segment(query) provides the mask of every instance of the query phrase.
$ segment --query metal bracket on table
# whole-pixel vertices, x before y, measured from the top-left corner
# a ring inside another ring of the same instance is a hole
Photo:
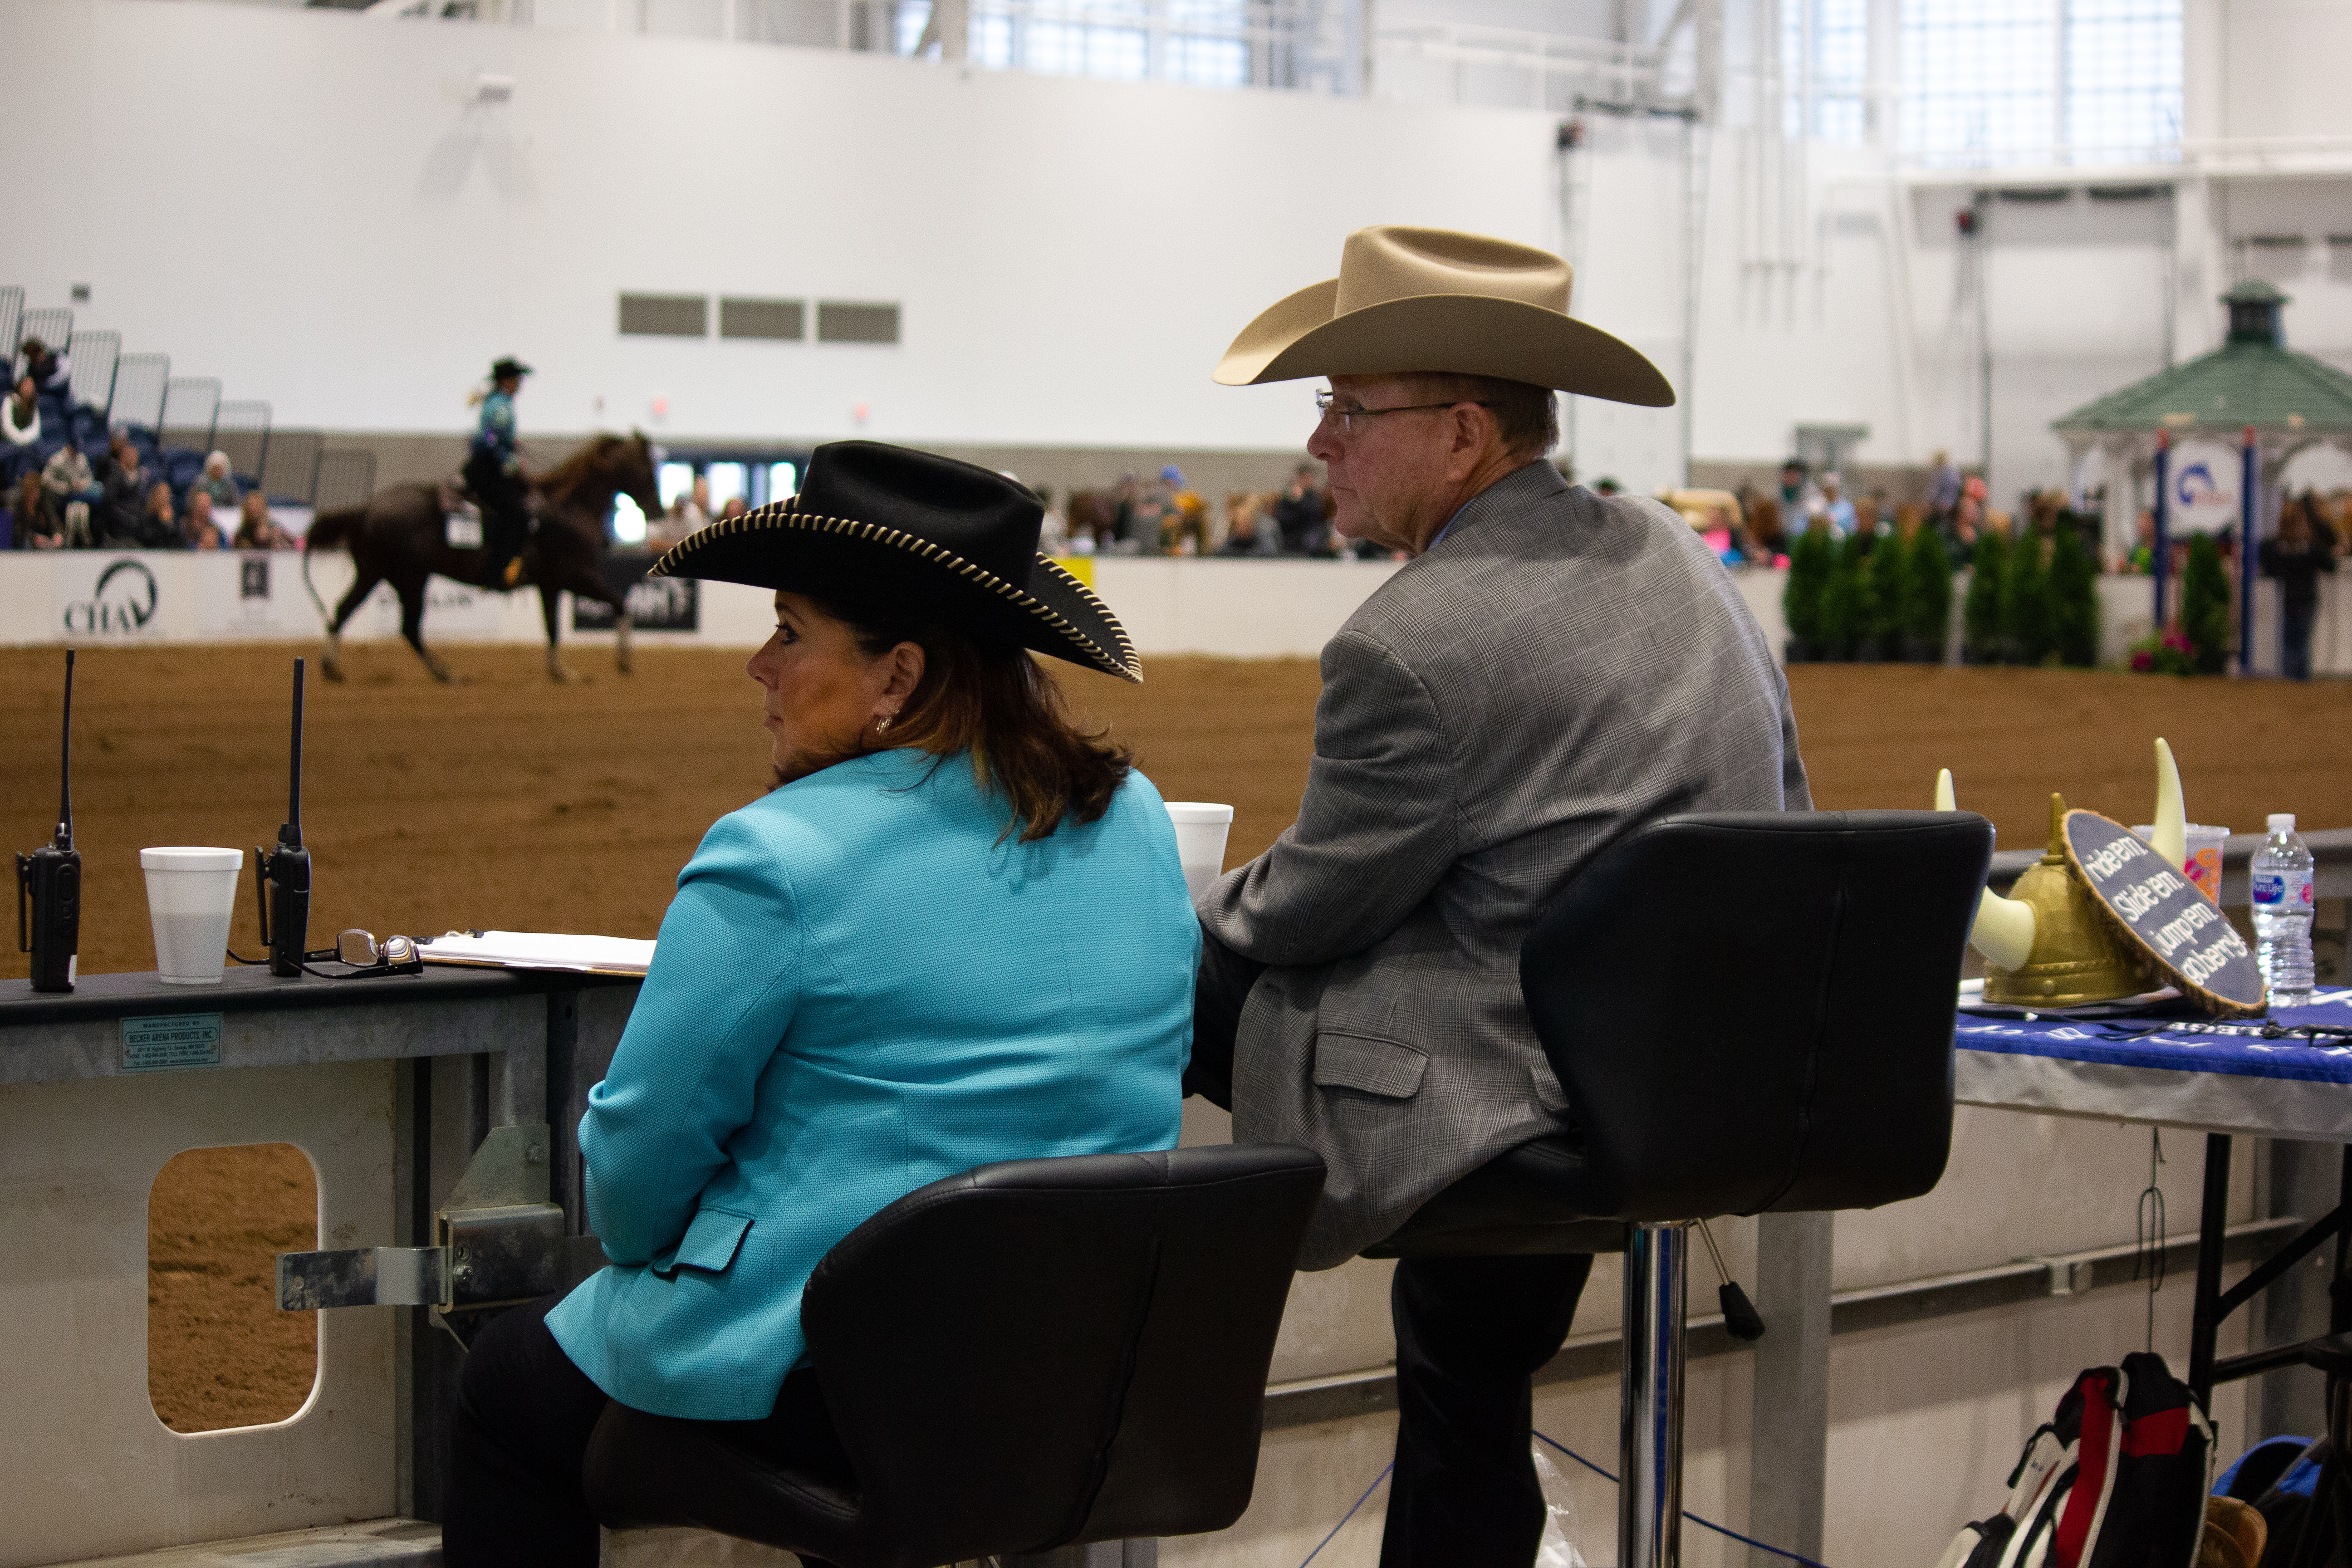
[[[509,1308],[566,1288],[604,1264],[602,1250],[593,1237],[567,1237],[562,1207],[550,1202],[549,1125],[542,1123],[492,1128],[436,1216],[437,1246],[420,1247],[373,1247],[278,1254],[277,1305],[286,1311],[355,1306],[424,1306],[433,1309],[435,1320],[465,1344],[492,1318]]]

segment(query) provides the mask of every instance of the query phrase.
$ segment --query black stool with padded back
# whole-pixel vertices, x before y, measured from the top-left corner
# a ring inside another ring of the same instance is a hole
[[[696,1525],[853,1568],[916,1568],[1097,1542],[1222,1530],[1244,1511],[1254,1486],[1265,1382],[1299,1244],[1322,1187],[1324,1165],[1310,1151],[1281,1145],[1231,1145],[1157,1152],[1017,1161],[988,1165],[923,1187],[883,1209],[832,1248],[809,1280],[802,1310],[810,1356],[852,1471],[825,1475],[779,1470],[731,1446],[716,1424],[677,1421],[612,1405],[595,1430],[585,1466],[587,1494],[599,1518],[613,1526]]]
[[[1522,984],[1538,1037],[1569,1100],[1574,1131],[1517,1148],[1452,1184],[1367,1257],[1625,1251],[1618,1563],[1624,1568],[1666,1568],[1679,1560],[1685,1223],[1721,1215],[1875,1206],[1925,1194],[1940,1179],[1950,1144],[1955,997],[1962,954],[1992,853],[1992,826],[1973,814],[1908,812],[1691,814],[1642,827],[1594,859],[1522,944]]]

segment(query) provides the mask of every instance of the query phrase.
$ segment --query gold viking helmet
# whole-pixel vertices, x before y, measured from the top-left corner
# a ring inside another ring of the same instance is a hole
[[[2064,862],[2062,829],[2065,809],[2063,797],[2053,795],[2049,841],[2042,858],[2021,876],[2008,898],[1984,889],[1969,940],[1987,961],[1986,1000],[2060,1006],[2111,999],[2151,989],[2157,979],[2143,959],[2121,942],[2108,920]],[[2176,869],[2185,864],[2185,802],[2177,765],[2166,741],[2155,741],[2157,797],[2151,847]],[[1936,790],[1936,810],[1955,810],[1951,773],[1941,770]]]

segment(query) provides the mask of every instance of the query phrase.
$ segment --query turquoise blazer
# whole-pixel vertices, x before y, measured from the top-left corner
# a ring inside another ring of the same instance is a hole
[[[1168,1149],[1176,1145],[1200,939],[1168,816],[1150,782],[1132,773],[1103,817],[1027,845],[1004,833],[1005,808],[978,786],[969,760],[899,750],[843,763],[786,785],[717,822],[682,873],[638,1001],[580,1127],[589,1220],[612,1264],[572,1290],[546,1321],[570,1358],[612,1398],[656,1415],[721,1420],[763,1418],[805,1348],[799,1313],[804,1282],[835,1241],[901,1194],[993,1160]]]

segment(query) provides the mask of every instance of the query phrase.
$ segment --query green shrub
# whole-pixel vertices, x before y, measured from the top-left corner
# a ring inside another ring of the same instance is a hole
[[[1821,599],[1832,563],[1833,545],[1825,531],[1809,529],[1798,534],[1790,547],[1789,575],[1784,587],[1783,610],[1785,622],[1791,638],[1806,646],[1802,651],[1818,658],[1822,636],[1821,621]]]
[[[1899,617],[1902,578],[1896,544],[1857,534],[1844,542],[1843,552],[1853,558],[1858,590],[1855,657],[1871,661],[1899,655]]]
[[[2008,569],[2009,542],[2005,534],[1988,529],[1980,533],[1974,547],[1971,581],[1963,604],[1964,656],[1971,663],[2000,662],[2003,637],[2002,609],[2003,586]]]
[[[1850,540],[1842,545],[1831,544],[1830,565],[1820,596],[1821,638],[1829,658],[1841,659],[1855,658],[1859,642],[1866,633],[1870,611],[1864,558]]]
[[[1953,573],[1944,542],[1936,529],[1924,522],[1914,532],[1902,560],[1903,588],[1901,625],[1903,635],[1912,643],[1932,647],[1934,658],[1941,659],[1948,633]]]
[[[2180,628],[2194,650],[2193,656],[2199,674],[2220,674],[2226,668],[2231,639],[2230,579],[2213,536],[2200,532],[2192,535],[2182,577]]]
[[[2071,513],[2063,514],[2053,544],[2048,574],[2053,643],[2061,664],[2089,668],[2098,663],[2100,642],[2100,608],[2097,595],[2095,563],[2084,542],[2082,534]]]
[[[2001,592],[2001,623],[2008,661],[2032,666],[2041,665],[2053,649],[2053,619],[2050,579],[2043,554],[2043,541],[2030,532],[2011,545]]]

